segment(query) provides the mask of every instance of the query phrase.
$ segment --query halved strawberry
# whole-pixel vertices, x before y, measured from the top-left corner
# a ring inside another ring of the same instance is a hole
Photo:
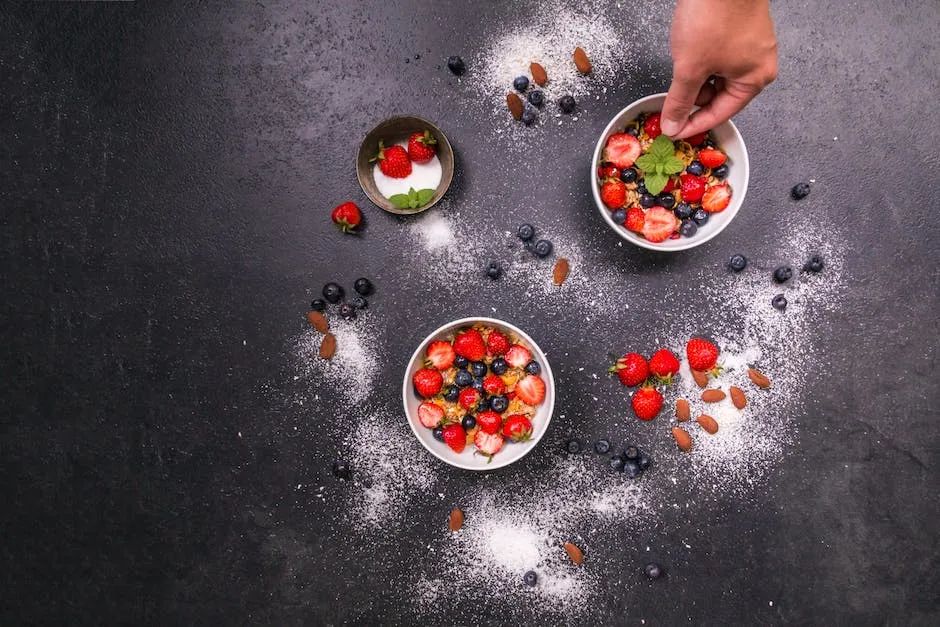
[[[654,139],[662,133],[660,126],[661,118],[661,112],[655,112],[646,117],[643,127],[650,138]]]
[[[615,178],[619,177],[619,169],[615,166],[611,164],[603,164],[598,167],[598,178],[602,180],[610,178]]]
[[[452,423],[443,428],[443,437],[444,441],[455,453],[462,453],[466,445],[466,432],[460,424],[456,423]]]
[[[649,241],[655,243],[661,242],[667,239],[679,226],[680,222],[672,212],[662,207],[654,206],[647,211],[644,220],[642,235]]]
[[[483,388],[486,393],[494,396],[503,394],[505,391],[505,384],[501,377],[495,374],[488,374],[483,381]]]
[[[698,160],[706,167],[710,169],[716,168],[725,163],[727,159],[726,155],[719,150],[711,148],[704,148],[698,154]]]
[[[645,221],[645,215],[642,209],[638,207],[632,207],[628,209],[625,223],[625,227],[629,230],[638,233],[642,233]]]
[[[726,182],[710,187],[706,190],[702,198],[702,206],[707,212],[712,213],[719,212],[725,209],[730,203],[732,193],[730,187]]]
[[[430,401],[423,401],[418,408],[418,416],[419,420],[423,426],[433,429],[439,425],[444,416],[444,409],[435,403]]]
[[[439,370],[445,370],[449,368],[453,365],[456,354],[451,344],[447,341],[439,340],[431,343],[428,347],[426,352],[428,364]]]
[[[481,397],[481,393],[475,388],[471,387],[467,387],[460,391],[458,399],[460,406],[469,411],[473,410],[475,408]]]
[[[490,458],[501,450],[504,444],[504,438],[500,435],[487,433],[481,430],[477,432],[474,438],[474,445],[479,451]]]
[[[478,330],[471,328],[458,334],[454,341],[453,347],[457,355],[459,355],[471,361],[478,361],[482,360],[486,353],[486,347],[482,336]]]
[[[486,347],[489,354],[495,356],[501,356],[509,349],[510,345],[508,337],[498,330],[493,330],[488,335],[486,342]]]
[[[546,392],[546,387],[544,382],[539,375],[528,375],[516,384],[515,390],[517,398],[528,405],[533,406],[537,406],[544,400]]]
[[[501,427],[502,421],[502,417],[497,412],[490,410],[478,413],[476,420],[476,424],[481,430],[487,433],[497,433]]]
[[[626,187],[624,183],[618,179],[611,179],[604,182],[600,189],[600,193],[602,201],[609,209],[616,209],[622,207],[626,200]]]
[[[706,188],[706,179],[700,176],[696,176],[688,173],[683,173],[680,177],[681,182],[680,189],[683,202],[695,203],[701,200]]]
[[[531,422],[528,417],[522,414],[514,414],[506,418],[502,428],[502,435],[507,438],[516,442],[529,440],[533,430]]]
[[[514,367],[523,368],[531,359],[531,352],[525,347],[518,344],[513,344],[506,353],[504,358],[507,363]]]
[[[604,160],[611,163],[621,169],[631,167],[639,156],[641,152],[641,147],[637,138],[626,133],[617,133],[608,138],[604,152]]]

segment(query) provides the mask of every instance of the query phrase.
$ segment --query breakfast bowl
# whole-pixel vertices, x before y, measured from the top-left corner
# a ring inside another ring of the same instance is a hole
[[[662,93],[641,98],[619,112],[607,126],[597,142],[591,161],[592,190],[596,206],[604,220],[622,238],[636,245],[650,250],[671,252],[691,249],[712,239],[728,226],[738,212],[745,198],[749,177],[749,162],[745,143],[734,124],[730,120],[713,128],[703,137],[696,138],[694,146],[682,139],[674,143],[676,164],[658,175],[668,176],[669,182],[662,192],[673,196],[674,207],[663,207],[646,197],[646,206],[639,205],[642,189],[635,188],[650,175],[634,162],[632,167],[627,165],[635,159],[642,159],[653,150],[652,141],[654,136],[641,121],[655,119],[665,102],[666,94]],[[656,210],[654,220],[645,223],[639,212],[634,211],[636,219],[619,223],[614,217],[622,188],[619,183],[624,183],[627,196],[622,209],[626,212],[636,206],[649,217],[651,209],[665,209],[666,213]],[[703,168],[700,156],[710,156],[718,164]],[[669,230],[672,225],[676,229],[665,240],[657,241]],[[686,216],[689,207],[701,221]],[[632,134],[638,141],[628,138],[625,134]],[[686,191],[690,202],[684,202]],[[610,159],[619,161],[619,168]],[[658,133],[658,119],[654,127]],[[687,178],[689,187],[683,188]]]
[[[403,380],[402,396],[406,420],[417,439],[431,454],[450,465],[467,470],[486,471],[504,467],[522,458],[536,446],[547,430],[553,412],[555,393],[553,374],[545,354],[527,334],[512,324],[492,318],[475,317],[456,320],[438,328],[424,339],[410,358]]]
[[[363,191],[375,205],[386,211],[401,215],[409,215],[422,212],[434,206],[444,195],[452,182],[454,171],[454,153],[446,135],[434,124],[417,116],[395,116],[382,121],[367,134],[360,145],[357,155],[356,166],[357,178]],[[416,133],[424,135],[434,155],[427,163],[409,162],[412,173],[405,177],[395,178],[385,176],[379,167],[377,157],[382,149],[398,145],[408,151],[409,137]],[[410,190],[415,190],[409,203],[407,198]]]

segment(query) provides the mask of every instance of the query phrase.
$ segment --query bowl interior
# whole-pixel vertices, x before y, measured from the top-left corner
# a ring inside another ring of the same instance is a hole
[[[454,167],[454,155],[451,145],[442,131],[433,123],[415,116],[397,116],[385,120],[372,129],[365,137],[359,147],[356,164],[357,177],[363,191],[375,205],[386,211],[401,215],[408,215],[423,212],[436,204],[448,189],[453,179]],[[381,194],[375,183],[373,173],[375,163],[369,161],[377,154],[379,141],[383,141],[386,146],[405,140],[414,132],[422,132],[428,129],[437,141],[437,155],[442,167],[442,177],[434,195],[427,204],[416,209],[402,209],[397,207]]]
[[[414,434],[425,448],[444,462],[463,469],[485,471],[494,470],[510,464],[524,456],[536,446],[547,430],[552,415],[555,397],[555,386],[552,372],[544,353],[529,336],[513,325],[493,318],[466,318],[449,323],[436,330],[420,344],[411,358],[405,373],[402,393],[406,418]],[[541,375],[546,384],[546,399],[539,407],[533,420],[533,435],[529,441],[516,443],[506,442],[503,448],[489,461],[482,455],[473,453],[473,447],[468,445],[462,453],[457,454],[446,445],[433,437],[432,430],[423,426],[417,418],[417,410],[422,400],[415,394],[412,383],[413,374],[422,367],[427,346],[432,341],[445,338],[462,328],[468,327],[478,322],[519,336],[531,350],[533,357],[541,366]]]
[[[742,205],[747,189],[749,177],[749,165],[747,151],[742,137],[732,122],[728,121],[711,130],[720,148],[727,154],[729,162],[729,174],[727,179],[732,189],[732,201],[723,212],[711,214],[708,221],[700,227],[694,237],[669,240],[659,243],[650,242],[614,222],[609,211],[600,199],[599,186],[596,179],[596,173],[607,139],[614,133],[621,132],[625,125],[642,113],[660,111],[667,95],[663,93],[646,97],[635,102],[615,116],[601,136],[595,149],[591,166],[592,191],[599,211],[609,226],[625,239],[644,248],[660,251],[674,251],[685,250],[705,243],[720,233],[732,220]]]

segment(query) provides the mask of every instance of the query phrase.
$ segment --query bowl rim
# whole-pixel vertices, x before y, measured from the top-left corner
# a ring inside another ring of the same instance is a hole
[[[449,465],[466,470],[487,472],[507,466],[523,458],[536,447],[548,430],[554,411],[555,397],[555,385],[553,373],[547,357],[542,349],[530,336],[515,325],[499,319],[481,316],[457,319],[442,325],[429,334],[420,342],[407,362],[402,387],[402,399],[405,420],[421,445],[434,456]],[[492,462],[483,467],[469,465],[460,460],[446,457],[430,446],[422,438],[415,423],[417,419],[412,419],[408,407],[408,401],[411,390],[410,371],[428,343],[445,332],[477,323],[499,326],[511,330],[527,342],[539,357],[543,367],[542,376],[546,379],[548,411],[543,428],[539,434],[525,443],[525,447],[517,457],[500,459],[494,457]]]
[[[609,227],[623,239],[635,245],[653,251],[667,253],[689,250],[708,242],[719,234],[733,221],[742,205],[748,188],[750,171],[748,151],[742,136],[731,119],[718,126],[726,126],[731,130],[734,139],[741,147],[743,155],[742,163],[735,161],[735,168],[743,166],[744,180],[743,190],[735,190],[731,204],[726,210],[728,217],[726,221],[709,234],[701,237],[684,238],[687,242],[667,248],[662,247],[634,235],[614,222],[608,210],[601,200],[599,187],[596,182],[596,168],[604,146],[606,138],[620,118],[629,110],[651,101],[666,99],[666,92],[652,94],[636,100],[615,114],[599,136],[590,164],[590,177],[592,193],[596,207]]]

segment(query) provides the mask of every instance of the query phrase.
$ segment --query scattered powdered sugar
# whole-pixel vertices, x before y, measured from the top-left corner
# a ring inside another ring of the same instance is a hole
[[[382,370],[383,355],[376,352],[379,345],[375,329],[366,315],[350,321],[330,315],[330,331],[336,338],[336,352],[330,360],[319,358],[319,349],[323,338],[322,334],[308,327],[295,340],[294,352],[299,378],[326,382],[328,386],[344,395],[351,405],[365,400],[372,390],[374,375]]]
[[[408,227],[411,233],[420,243],[425,251],[431,253],[442,252],[454,245],[456,240],[450,218],[445,216],[441,208],[416,218]]]

